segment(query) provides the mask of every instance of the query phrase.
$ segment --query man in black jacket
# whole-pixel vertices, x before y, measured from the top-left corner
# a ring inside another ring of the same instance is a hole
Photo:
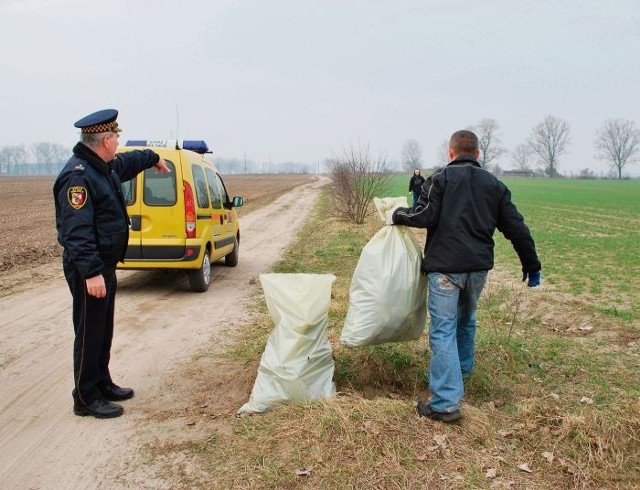
[[[476,305],[486,281],[487,274],[494,264],[494,248],[493,235],[496,228],[511,242],[521,261],[524,281],[531,287],[539,286],[541,267],[529,229],[513,203],[507,186],[478,164],[479,151],[477,135],[464,129],[451,135],[448,151],[450,163],[427,179],[415,210],[404,208],[394,208],[387,213],[387,223],[428,229],[423,270],[428,274],[429,284],[428,308],[430,315],[429,339],[432,353],[429,371],[429,387],[432,395],[428,403],[419,402],[417,408],[420,415],[445,422],[452,422],[461,418],[460,403],[464,390],[463,379],[469,376],[473,367],[476,329]]]
[[[74,350],[74,414],[82,416],[89,415],[99,418],[119,417],[123,412],[122,406],[112,402],[133,398],[133,389],[119,387],[113,382],[109,370],[110,351],[113,333],[115,300],[117,284],[116,263],[124,259],[128,242],[129,222],[120,183],[129,180],[146,169],[156,167],[157,172],[166,173],[170,171],[163,159],[150,150],[130,152],[116,156],[120,129],[116,120],[118,114],[116,110],[108,109],[88,115],[74,124],[81,129],[81,141],[73,148],[73,155],[58,176],[53,189],[55,203],[58,240],[64,249],[62,258],[64,273],[73,297],[73,321],[75,333]]]

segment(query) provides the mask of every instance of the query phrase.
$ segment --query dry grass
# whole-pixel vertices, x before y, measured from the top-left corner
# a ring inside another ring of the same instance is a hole
[[[332,293],[329,336],[334,352],[339,395],[331,400],[285,405],[265,415],[240,418],[197,416],[198,434],[188,440],[169,444],[160,441],[149,447],[151,456],[162,459],[161,474],[178,473],[176,488],[300,488],[401,489],[442,488],[593,489],[638,488],[640,481],[640,360],[637,347],[638,332],[622,319],[597,313],[579,298],[551,286],[533,292],[501,270],[493,271],[480,308],[476,368],[466,387],[461,424],[446,425],[417,417],[415,402],[429,395],[423,381],[429,353],[425,336],[418,342],[384,345],[351,350],[339,345],[338,339],[348,302],[348,287],[361,247],[381,225],[373,219],[360,228],[330,217],[326,195],[300,236],[299,243],[288,250],[276,271],[332,273],[337,276]],[[262,303],[257,321],[244,328],[222,371],[216,371],[218,386],[206,385],[212,371],[190,369],[189,377],[196,387],[191,404],[195,407],[223,397],[235,386],[233,406],[239,407],[249,394],[260,356],[272,324]],[[193,362],[206,363],[209,355],[205,351]],[[244,399],[236,399],[244,388]]]

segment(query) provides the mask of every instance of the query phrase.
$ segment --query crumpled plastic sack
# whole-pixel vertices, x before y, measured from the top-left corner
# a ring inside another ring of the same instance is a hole
[[[421,274],[422,250],[413,233],[404,225],[383,226],[363,248],[350,285],[348,310],[339,342],[348,347],[355,347],[392,342],[410,341],[419,339],[423,332],[426,320],[426,302],[427,284],[426,277]],[[374,199],[374,203],[381,219],[386,222],[385,212],[396,206],[407,207],[407,197]]]
[[[332,286],[335,276],[328,274],[261,274],[260,279],[269,311],[276,326],[270,335],[260,362],[257,375],[249,401],[239,409],[237,413],[259,413],[271,410],[279,404],[294,401],[308,401],[332,396],[336,390],[333,378],[335,365],[330,344],[327,337],[328,317]]]

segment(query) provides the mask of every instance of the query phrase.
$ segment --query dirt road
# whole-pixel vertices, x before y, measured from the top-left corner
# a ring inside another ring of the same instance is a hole
[[[242,240],[239,265],[233,269],[217,263],[212,270],[212,285],[206,293],[189,293],[186,275],[161,273],[120,271],[111,371],[117,383],[136,388],[136,397],[124,403],[125,415],[117,419],[105,420],[74,416],[72,412],[72,351],[71,298],[58,262],[43,265],[31,271],[2,278],[4,295],[0,300],[0,440],[0,489],[112,488],[127,484],[112,473],[114,463],[131,461],[141,444],[139,433],[142,422],[146,431],[153,430],[143,413],[150,404],[171,404],[181,391],[166,388],[189,383],[189,379],[175,379],[174,366],[183,361],[212,339],[222,346],[230,333],[247,322],[250,316],[249,302],[259,287],[258,274],[268,271],[304,220],[325,180],[319,179],[310,184],[298,187],[278,200],[243,217],[241,223]],[[144,482],[141,475],[134,486],[143,488],[162,487],[162,482]]]

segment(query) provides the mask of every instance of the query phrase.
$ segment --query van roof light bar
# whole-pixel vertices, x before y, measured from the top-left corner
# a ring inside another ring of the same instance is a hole
[[[153,147],[160,148],[170,148],[190,150],[200,154],[212,153],[204,140],[127,140],[125,146]]]

